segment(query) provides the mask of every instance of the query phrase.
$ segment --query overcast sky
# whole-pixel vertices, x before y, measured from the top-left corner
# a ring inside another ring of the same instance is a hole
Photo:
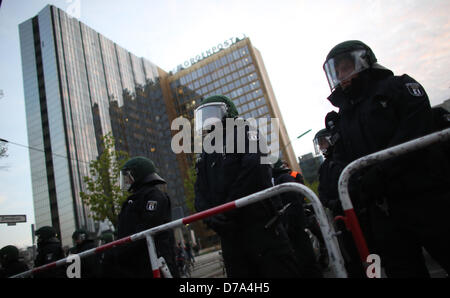
[[[324,126],[324,116],[334,108],[326,99],[330,92],[322,67],[325,58],[330,49],[339,42],[351,39],[359,39],[369,45],[375,53],[380,64],[391,69],[397,75],[408,74],[423,85],[429,96],[432,106],[450,98],[450,17],[450,0],[398,0],[394,1],[358,0],[325,1],[315,0],[302,1],[228,0],[132,0],[128,1],[72,0],[49,1],[33,0],[3,0],[0,11],[0,91],[0,137],[27,146],[27,134],[18,28],[20,23],[34,16],[48,4],[53,4],[78,18],[84,23],[136,55],[148,59],[166,71],[232,37],[246,35],[261,53],[296,154],[300,156],[313,151],[313,135]],[[9,144],[9,157],[0,159],[0,214],[26,214],[28,222],[12,226],[0,225],[0,247],[11,244],[22,247],[31,244],[31,228],[34,218],[28,149]],[[309,129],[313,130],[300,139],[295,138]]]

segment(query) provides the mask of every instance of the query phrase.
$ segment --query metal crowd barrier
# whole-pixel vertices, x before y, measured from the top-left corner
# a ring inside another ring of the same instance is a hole
[[[360,158],[347,165],[341,174],[339,179],[338,186],[339,196],[345,215],[343,219],[346,225],[347,229],[351,231],[362,262],[367,265],[367,257],[369,253],[368,247],[361,229],[350,199],[348,187],[350,177],[357,171],[363,168],[374,164],[378,162],[399,156],[425,147],[434,143],[450,139],[450,128],[427,135],[398,145],[388,148]]]
[[[230,210],[243,207],[248,205],[274,196],[286,192],[297,192],[302,194],[311,200],[326,246],[330,262],[330,266],[334,272],[336,277],[344,278],[348,276],[344,266],[344,261],[335,237],[336,235],[333,226],[329,223],[322,205],[315,193],[307,187],[301,184],[292,182],[278,185],[228,203],[200,212],[132,235],[89,250],[79,253],[78,255],[80,259],[126,243],[134,242],[146,238],[154,278],[160,278],[161,274],[157,257],[153,235],[166,230],[175,228],[220,213]],[[60,266],[65,265],[69,257],[33,269],[11,277],[13,278],[24,277],[41,271]]]

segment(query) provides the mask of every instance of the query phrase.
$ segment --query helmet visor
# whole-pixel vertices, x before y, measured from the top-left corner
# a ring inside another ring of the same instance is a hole
[[[199,107],[195,110],[194,116],[195,120],[194,125],[195,133],[202,136],[205,131],[210,131],[214,125],[220,122],[226,117],[227,113],[227,108],[225,103],[219,102],[214,102],[216,103],[211,103],[203,105]]]
[[[129,190],[134,182],[134,179],[132,175],[130,170],[121,170],[119,179],[120,189],[124,191],[129,191]]]
[[[325,155],[327,154],[329,150],[332,145],[331,140],[331,136],[329,135],[323,135],[314,139],[314,146],[316,155],[322,154]]]
[[[357,74],[370,67],[366,59],[367,50],[357,50],[355,51],[349,52],[341,54],[329,59],[324,63],[323,68],[325,72],[331,91],[335,90],[337,86],[343,82],[346,82],[352,79]]]

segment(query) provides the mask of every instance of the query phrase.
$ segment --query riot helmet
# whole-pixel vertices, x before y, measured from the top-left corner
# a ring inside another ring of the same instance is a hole
[[[120,189],[130,191],[136,188],[143,183],[151,182],[153,181],[159,183],[166,183],[166,181],[157,174],[157,171],[153,161],[146,157],[138,156],[140,157],[135,157],[128,160],[121,169],[120,174]]]
[[[326,157],[330,154],[331,148],[332,147],[331,134],[329,130],[325,129],[321,129],[321,130],[317,132],[315,136],[313,141],[314,143],[315,152],[318,156],[318,154],[322,154]]]
[[[100,238],[99,238],[102,244],[110,243],[110,242],[114,241],[114,234],[111,232],[105,232],[101,234]]]
[[[7,245],[0,250],[0,263],[4,266],[11,262],[16,261],[19,259],[19,251],[17,248],[17,247],[11,245]]]
[[[37,242],[40,243],[48,240],[52,238],[56,238],[57,236],[56,230],[53,227],[49,226],[45,226],[40,228],[34,234],[38,237]]]
[[[330,88],[332,92],[340,85],[342,89],[346,89],[351,84],[351,80],[357,77],[362,72],[370,68],[387,70],[386,68],[377,63],[377,59],[371,49],[367,45],[360,41],[356,40],[349,40],[336,45],[329,53],[323,66]]]
[[[198,108],[194,112],[194,128],[196,135],[200,136],[204,134],[213,130],[214,126],[218,124],[223,122],[226,118],[234,118],[238,116],[237,110],[234,104],[231,99],[226,96],[222,95],[214,95],[203,100]]]
[[[84,242],[84,241],[89,239],[89,235],[88,234],[85,230],[81,229],[79,229],[73,232],[72,237],[74,243],[77,244]]]

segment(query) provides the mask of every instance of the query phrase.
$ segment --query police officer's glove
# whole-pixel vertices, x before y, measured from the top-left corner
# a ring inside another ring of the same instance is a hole
[[[361,180],[361,191],[363,197],[369,200],[369,203],[374,201],[381,200],[385,196],[386,190],[386,182],[384,178],[385,176],[381,167],[377,165],[370,168],[363,176]]]
[[[205,219],[204,222],[212,229],[217,233],[222,236],[223,235],[231,233],[237,230],[238,227],[235,221],[232,219],[223,214],[218,214],[211,217]]]

